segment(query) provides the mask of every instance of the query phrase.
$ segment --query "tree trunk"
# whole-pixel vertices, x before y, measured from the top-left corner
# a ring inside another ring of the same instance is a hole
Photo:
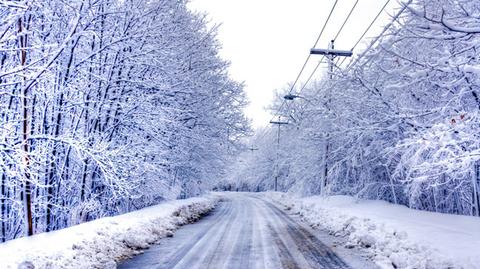
[[[6,176],[5,171],[2,171],[1,181],[0,198],[0,242],[5,242],[6,240],[6,227],[5,227],[7,222],[6,217],[6,185],[5,187],[6,181]]]
[[[472,200],[472,215],[475,216],[480,216],[480,192],[479,188],[480,178],[480,165],[477,163],[475,163],[472,175],[472,183],[473,187]]]
[[[25,233],[29,236],[33,235],[32,210],[31,184],[30,179],[30,166],[29,145],[28,136],[29,138],[28,121],[29,114],[28,111],[28,87],[22,87],[21,99],[22,113],[22,131],[23,155],[24,175],[23,190],[24,216],[25,223],[26,229]],[[21,17],[18,21],[18,28],[19,40],[21,51],[20,59],[22,67],[26,65],[26,60],[27,56],[26,52],[27,40],[27,36],[23,34],[23,23]]]

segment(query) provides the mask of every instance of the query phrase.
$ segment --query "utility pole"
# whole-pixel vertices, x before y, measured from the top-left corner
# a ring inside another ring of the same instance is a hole
[[[331,40],[329,44],[328,49],[321,49],[313,48],[310,50],[310,54],[315,55],[323,55],[329,59],[329,78],[333,80],[333,70],[334,66],[333,61],[336,57],[351,57],[354,53],[350,50],[336,50],[334,47],[334,40]]]
[[[331,54],[327,56],[329,60],[329,77],[331,81],[333,78],[333,71],[334,66],[333,65],[333,61],[335,57],[335,55]],[[331,40],[330,45],[329,43],[329,48],[330,50],[334,50],[334,40]]]
[[[278,160],[279,162],[279,157],[280,139],[281,127],[282,125],[286,125],[289,123],[287,122],[281,121],[280,115],[278,118],[278,121],[270,121],[271,124],[275,124],[278,125],[277,134],[277,144],[276,157],[275,172],[274,187],[274,191],[277,191],[278,187],[279,169]]]
[[[353,51],[340,50],[336,50],[334,43],[335,40],[331,40],[329,44],[328,49],[320,49],[312,48],[310,52],[313,55],[323,55],[328,58],[329,62],[329,79],[333,81],[334,73],[334,59],[337,57],[350,57],[353,55]],[[323,161],[323,186],[322,190],[326,188],[327,184],[328,170],[328,162],[327,164],[328,159],[330,143],[330,136],[327,129],[327,132],[324,143],[324,147],[323,154],[324,152]],[[330,102],[330,98],[327,99],[327,104],[331,103]],[[285,99],[289,100],[288,98]]]

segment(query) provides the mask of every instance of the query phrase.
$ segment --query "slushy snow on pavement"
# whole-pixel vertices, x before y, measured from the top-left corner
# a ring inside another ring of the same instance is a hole
[[[382,201],[373,201],[361,200],[348,196],[343,196],[294,198],[288,195],[279,193],[268,193],[270,199],[283,204],[292,213],[300,215],[302,219],[314,227],[326,230],[332,234],[346,238],[345,248],[360,247],[368,249],[376,263],[383,268],[414,268],[423,269],[462,268],[469,269],[480,268],[480,218],[474,217],[444,214],[416,210]]]

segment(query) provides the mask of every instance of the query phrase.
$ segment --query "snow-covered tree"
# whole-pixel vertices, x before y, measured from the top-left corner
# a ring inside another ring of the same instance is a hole
[[[130,0],[126,1],[99,0],[66,2],[57,0],[39,1],[0,1],[0,134],[0,242],[24,235],[54,230],[100,217],[112,215],[154,204],[161,200],[196,195],[208,189],[225,174],[226,163],[239,150],[240,138],[248,132],[248,124],[242,112],[245,102],[242,85],[230,79],[226,70],[228,63],[219,58],[215,28],[208,29],[203,15],[193,13],[186,8],[186,1],[159,0],[153,1]]]
[[[279,165],[284,186],[282,190],[304,194],[348,194],[373,199],[382,199],[420,209],[479,216],[479,190],[480,182],[478,153],[479,147],[478,129],[480,60],[478,51],[480,42],[480,5],[474,1],[435,0],[431,1],[418,0],[406,2],[382,36],[346,68],[337,68],[335,79],[324,79],[300,93],[302,97],[283,106],[277,106],[278,111],[290,124],[282,128],[282,141],[278,158],[266,151],[277,143],[271,134],[268,144],[255,156],[264,160],[251,161],[246,169],[254,170],[253,166],[264,165],[266,158],[273,156],[274,163],[266,165],[272,167]]]

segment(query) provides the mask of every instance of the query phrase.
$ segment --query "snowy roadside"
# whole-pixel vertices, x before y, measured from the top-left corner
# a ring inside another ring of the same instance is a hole
[[[0,268],[5,269],[10,268],[15,269],[23,262],[31,262],[35,269],[46,268],[116,268],[117,262],[137,254],[160,239],[171,235],[179,226],[193,222],[209,211],[213,209],[220,198],[215,195],[207,195],[202,197],[171,201],[118,216],[103,218],[54,232],[40,234],[27,238],[21,238],[0,244]]]
[[[312,227],[325,230],[331,234],[346,238],[344,245],[347,248],[362,247],[372,254],[374,261],[382,268],[415,268],[422,269],[463,268],[467,269],[480,268],[480,257],[479,253],[480,241],[480,218],[435,213],[415,210],[381,201],[372,201],[358,200],[349,196],[343,196],[294,198],[289,195],[279,193],[265,193],[266,197],[274,202],[282,204],[293,214],[297,214]]]

